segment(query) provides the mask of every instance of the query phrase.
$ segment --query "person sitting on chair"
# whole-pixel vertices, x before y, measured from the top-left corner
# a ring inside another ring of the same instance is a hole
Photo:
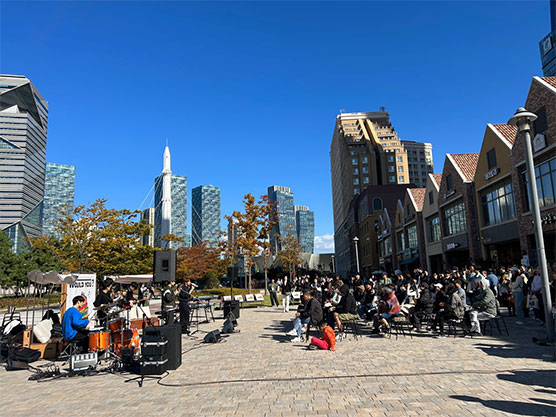
[[[323,315],[321,304],[319,301],[314,298],[310,292],[305,292],[302,297],[302,304],[299,308],[295,318],[294,329],[286,334],[289,336],[297,336],[291,341],[294,343],[302,342],[301,335],[303,330],[307,330],[306,326],[310,324],[317,325],[322,321]]]
[[[489,281],[485,278],[479,280],[479,286],[480,290],[469,312],[469,316],[471,324],[471,334],[480,335],[480,320],[496,317],[497,313],[496,299],[490,287]]]
[[[72,302],[73,306],[64,313],[62,321],[62,334],[64,339],[70,342],[74,342],[85,352],[88,348],[88,332],[85,328],[89,324],[89,320],[83,319],[79,310],[84,308],[86,301],[84,296],[80,295],[73,298]]]
[[[380,326],[383,325],[387,331],[390,327],[388,321],[392,317],[401,315],[401,307],[397,299],[392,285],[386,285],[382,287],[383,294],[383,298],[380,302],[379,307],[379,314],[374,316],[374,328],[372,333],[376,334],[380,333]]]
[[[333,314],[335,322],[338,328],[339,335],[339,339],[345,338],[343,331],[343,326],[342,322],[346,321],[355,320],[358,318],[357,313],[357,308],[356,303],[354,297],[349,290],[348,286],[341,286],[340,291],[341,299],[339,304],[335,307],[332,307]]]

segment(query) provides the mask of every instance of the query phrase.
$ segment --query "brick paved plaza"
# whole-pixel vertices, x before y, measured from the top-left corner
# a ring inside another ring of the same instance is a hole
[[[396,339],[381,338],[369,335],[369,329],[364,329],[365,336],[357,341],[349,339],[339,343],[336,352],[306,350],[305,345],[286,343],[285,331],[290,330],[289,319],[294,315],[272,308],[243,309],[238,323],[242,333],[230,335],[223,344],[200,345],[204,333],[197,333],[198,339],[184,337],[183,365],[160,382],[169,386],[162,386],[151,380],[140,389],[135,382],[123,383],[127,376],[106,374],[84,378],[80,377],[40,383],[26,380],[30,375],[27,371],[7,372],[1,369],[0,390],[3,394],[1,416],[51,416],[55,415],[90,416],[149,416],[170,415],[193,416],[232,415],[273,416],[440,415],[446,416],[463,415],[556,415],[556,364],[551,361],[551,348],[535,345],[530,341],[540,326],[532,321],[520,328],[514,324],[510,325],[510,337],[494,337],[433,339],[429,334]],[[208,331],[222,326],[222,319],[201,326]]]

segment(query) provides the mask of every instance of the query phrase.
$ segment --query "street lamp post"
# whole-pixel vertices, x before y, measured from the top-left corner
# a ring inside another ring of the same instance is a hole
[[[357,274],[361,273],[360,272],[359,262],[358,255],[358,243],[359,239],[355,236],[353,239],[353,240],[355,244],[355,252],[356,260]]]
[[[336,271],[335,264],[335,255],[331,255],[332,265],[332,272],[334,275]]]
[[[526,155],[526,161],[530,194],[531,192],[532,211],[534,218],[534,222],[537,250],[543,287],[543,296],[545,315],[545,321],[547,328],[547,341],[554,342],[554,327],[551,312],[552,306],[548,276],[548,272],[545,249],[537,190],[536,177],[534,171],[534,164],[531,141],[531,123],[538,118],[534,113],[528,112],[525,108],[521,107],[516,112],[507,123],[518,127],[518,132],[523,134],[524,143]]]

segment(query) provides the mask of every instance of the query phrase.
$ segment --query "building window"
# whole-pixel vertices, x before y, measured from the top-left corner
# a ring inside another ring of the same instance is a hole
[[[496,167],[497,165],[496,156],[496,152],[495,148],[493,148],[487,152],[488,169],[490,170]]]
[[[400,173],[404,172],[404,167],[402,166],[398,166],[398,172]]]
[[[365,164],[368,163],[368,157],[364,156],[366,157],[363,157],[362,162],[363,163]]]
[[[449,236],[465,232],[466,230],[466,225],[465,210],[463,201],[459,202],[445,209],[444,214],[444,224],[445,228],[446,236]]]
[[[396,177],[394,176],[390,176],[389,179],[390,183],[395,183],[396,181]]]
[[[359,185],[359,178],[353,178],[353,185]]]
[[[387,157],[388,162],[393,163],[394,161],[394,156],[392,155],[388,155],[388,159]]]
[[[432,191],[431,190],[428,194],[429,202],[430,205],[434,204],[434,196]]]
[[[354,188],[354,195],[358,195],[360,192],[359,188]]]
[[[363,177],[363,184],[369,184],[369,177]]]
[[[488,190],[481,195],[481,201],[483,214],[484,226],[493,225],[516,218],[515,205],[513,195],[512,184],[508,182],[507,184],[488,189]]]
[[[355,151],[352,151],[350,152],[351,156],[355,156]]]
[[[368,172],[368,168],[366,167],[362,167],[362,172],[363,174],[367,174]]]
[[[405,250],[405,244],[404,233],[405,232],[401,231],[397,233],[398,243],[398,250],[399,252]]]
[[[383,207],[382,200],[379,198],[374,198],[373,201],[373,210],[375,211],[379,211],[383,209]]]
[[[404,181],[405,183],[405,179],[404,176],[400,176],[399,179],[399,181],[403,183]]]
[[[408,243],[408,247],[411,248],[417,248],[418,246],[417,229],[417,225],[413,225],[407,229]]]
[[[359,169],[357,168],[353,168],[353,175],[358,175],[359,173]]]
[[[358,159],[354,158],[352,160],[352,165],[358,165]]]
[[[435,242],[440,240],[441,231],[440,228],[440,221],[438,216],[434,216],[429,222],[429,236],[430,242]]]
[[[452,182],[452,175],[450,174],[446,176],[446,183],[447,189],[448,191],[452,190],[453,185]]]
[[[535,171],[538,199],[540,208],[541,208],[555,204],[556,187],[556,157],[535,167]],[[525,210],[529,212],[531,205],[530,196],[530,192],[527,173],[523,173],[523,182],[525,186],[525,191],[527,198],[523,200],[525,201]]]
[[[397,158],[396,158],[398,163],[402,163],[403,161],[403,157],[401,156],[397,156]]]

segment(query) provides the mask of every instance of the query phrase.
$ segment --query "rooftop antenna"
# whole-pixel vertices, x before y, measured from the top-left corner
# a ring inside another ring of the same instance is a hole
[[[381,112],[385,112],[385,107],[383,106],[381,106],[380,109]]]

